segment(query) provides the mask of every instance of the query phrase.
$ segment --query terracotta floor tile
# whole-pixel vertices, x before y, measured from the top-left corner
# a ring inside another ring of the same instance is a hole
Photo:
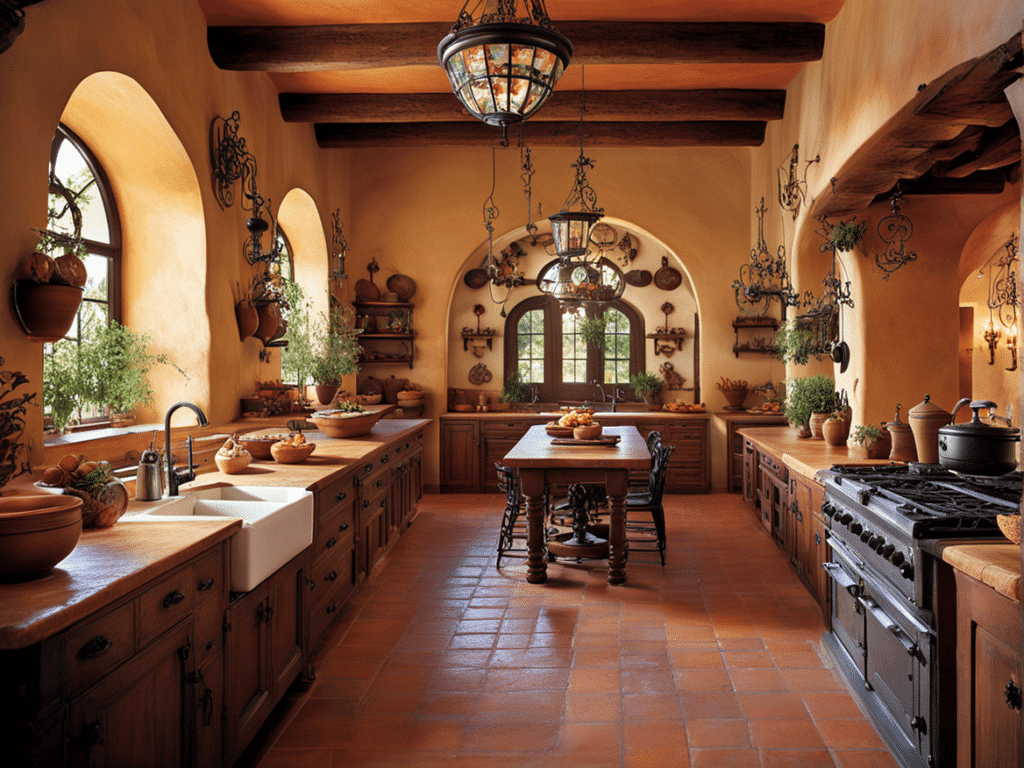
[[[787,719],[755,719],[749,720],[751,739],[754,746],[764,749],[821,749],[825,746],[809,715],[801,718]]]
[[[717,768],[725,767],[790,768],[896,768],[821,650],[822,619],[819,610],[782,553],[736,495],[665,497],[671,549],[664,569],[655,558],[631,557],[626,586],[608,586],[606,563],[551,563],[547,585],[528,585],[524,560],[511,559],[499,570],[494,568],[494,539],[503,508],[501,495],[426,495],[415,525],[408,529],[372,576],[349,598],[327,636],[329,644],[314,660],[318,680],[307,693],[295,688],[285,696],[283,714],[268,721],[259,758],[234,768],[395,768],[549,768],[554,764],[581,768]]]
[[[690,768],[761,768],[761,761],[759,751],[752,749],[693,749],[690,755]]]
[[[855,719],[844,719],[822,720],[816,721],[816,725],[826,746],[835,749],[858,750],[885,749],[884,745],[871,724],[862,718]]]
[[[782,749],[778,750],[761,750],[762,768],[835,768],[835,763],[830,753],[825,749],[799,750]]]
[[[716,747],[727,748],[745,748],[750,746],[750,739],[746,719],[687,719],[686,727],[690,748],[701,748]]]

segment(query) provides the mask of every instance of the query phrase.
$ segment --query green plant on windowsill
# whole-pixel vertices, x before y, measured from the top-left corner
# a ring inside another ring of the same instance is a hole
[[[834,380],[823,374],[819,374],[815,376],[796,378],[789,381],[785,405],[785,415],[794,426],[803,426],[809,423],[811,414],[817,412],[829,412],[836,409],[836,396]]]
[[[518,373],[514,372],[506,381],[499,397],[500,402],[515,404],[527,402],[530,398],[530,388],[528,384],[520,381]]]
[[[776,333],[775,342],[778,357],[784,362],[792,362],[802,365],[806,365],[812,355],[819,360],[823,357],[818,349],[816,336],[812,331],[800,325],[795,318],[784,323]]]
[[[630,377],[630,383],[637,397],[649,402],[656,398],[658,394],[664,385],[664,381],[655,375],[645,371],[642,371]]]
[[[598,349],[603,350],[606,345],[606,329],[608,321],[607,315],[603,314],[598,316],[585,318],[579,321],[577,325],[577,329],[584,342]]]

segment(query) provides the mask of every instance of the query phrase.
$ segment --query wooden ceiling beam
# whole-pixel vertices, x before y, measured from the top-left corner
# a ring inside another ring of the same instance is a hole
[[[786,92],[782,90],[722,89],[716,90],[640,91],[589,91],[585,94],[586,120],[603,121],[747,120],[758,121],[777,120],[783,118]],[[390,94],[386,93],[333,93],[327,94],[281,93],[279,99],[282,115],[287,122],[350,123],[385,122],[443,122],[476,120],[451,93]],[[530,121],[570,121],[579,117],[580,92],[556,91]]]
[[[584,128],[584,142],[587,147],[679,147],[705,146],[760,146],[764,140],[766,123],[753,121],[686,121],[630,123],[631,122],[586,122]],[[319,123],[314,126],[317,140],[321,148],[414,147],[437,146],[497,146],[501,137],[499,129],[476,121],[471,123],[459,122],[351,124]],[[579,143],[579,122],[531,121],[527,129],[528,142],[531,147],[577,147]]]
[[[789,63],[821,60],[826,25],[802,22],[759,23],[735,22],[627,22],[571,21],[555,25],[574,44],[574,64],[703,63]],[[419,23],[300,26],[216,26],[208,28],[208,45],[212,58],[222,70],[288,72],[362,69],[438,64],[437,45],[452,27],[446,22]]]

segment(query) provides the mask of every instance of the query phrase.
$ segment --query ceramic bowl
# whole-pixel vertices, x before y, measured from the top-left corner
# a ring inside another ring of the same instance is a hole
[[[219,454],[215,455],[214,459],[219,471],[225,474],[235,474],[241,472],[249,465],[252,460],[252,456],[247,450],[236,456],[223,456]]]
[[[297,446],[281,442],[276,442],[271,447],[271,455],[277,463],[286,464],[292,464],[302,462],[313,453],[316,447],[315,443],[304,443]]]
[[[44,576],[75,549],[82,531],[82,499],[75,496],[44,494],[0,497],[0,578],[20,580]]]
[[[259,459],[269,459],[272,457],[271,450],[272,445],[288,436],[286,433],[275,435],[252,435],[254,436],[241,435],[236,438],[236,443],[250,454],[252,458]]]
[[[599,438],[602,434],[603,428],[599,423],[593,422],[589,425],[585,426],[578,426],[573,429],[573,437],[578,440],[593,440]]]
[[[377,421],[386,411],[380,410],[358,413],[349,413],[322,411],[311,416],[311,420],[316,424],[317,428],[329,437],[336,438],[344,438],[362,435],[370,432]]]
[[[1012,542],[1019,545],[1021,542],[1021,523],[1019,514],[1011,515],[997,515],[997,524],[1004,535]]]
[[[379,404],[383,397],[383,393],[378,393],[374,394],[368,394],[360,395],[359,398],[360,402],[365,405],[368,404]]]

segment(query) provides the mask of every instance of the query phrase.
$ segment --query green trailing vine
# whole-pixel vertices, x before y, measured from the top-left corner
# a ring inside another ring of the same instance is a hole
[[[831,228],[829,232],[829,246],[840,251],[852,251],[857,244],[861,242],[867,230],[866,222],[855,222],[857,221],[846,222],[840,221]]]
[[[582,339],[589,345],[601,350],[605,349],[606,343],[606,330],[608,322],[608,318],[606,314],[602,314],[598,316],[584,318],[577,323],[577,329]]]

